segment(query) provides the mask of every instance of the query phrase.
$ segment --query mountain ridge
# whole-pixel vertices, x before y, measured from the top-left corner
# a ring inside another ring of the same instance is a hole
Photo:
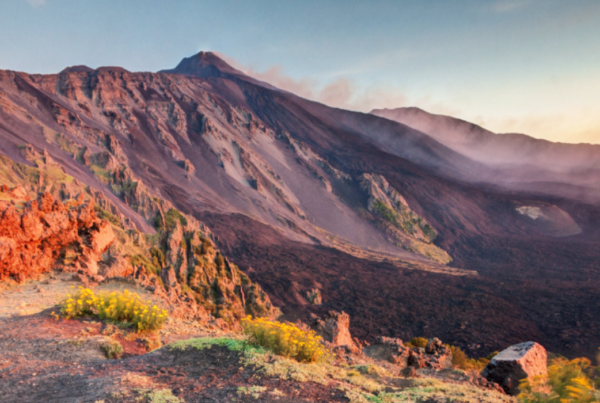
[[[151,227],[145,215],[153,197],[164,198],[184,213],[204,220],[213,230],[217,244],[260,284],[289,317],[306,318],[309,313],[334,308],[352,313],[356,335],[366,338],[371,334],[440,336],[473,352],[533,337],[559,352],[589,354],[590,335],[570,319],[594,329],[593,313],[598,303],[594,287],[600,280],[594,243],[600,238],[596,228],[600,220],[597,206],[541,190],[537,193],[491,188],[475,181],[483,171],[489,178],[498,171],[466,157],[420,131],[383,118],[326,107],[279,90],[272,90],[241,75],[218,72],[220,62],[207,70],[208,77],[171,73],[134,73],[116,69],[70,72],[47,76],[0,71],[0,152],[16,161],[31,164],[22,153],[27,144],[47,153],[81,182],[102,191],[137,225]],[[413,219],[431,226],[438,235],[432,240],[408,228]],[[321,307],[308,304],[304,295],[317,287],[325,300]],[[522,212],[538,211],[551,217],[543,225]],[[449,266],[432,260],[442,250],[454,260]],[[577,235],[562,228],[570,225],[567,215],[582,229]],[[560,313],[559,319],[548,321],[545,315],[547,308]],[[535,306],[536,299],[555,296],[547,301],[549,308]],[[369,186],[360,186],[366,174],[372,181]],[[381,206],[368,198],[378,194]],[[148,198],[138,198],[141,185]],[[494,317],[499,308],[508,314]]]

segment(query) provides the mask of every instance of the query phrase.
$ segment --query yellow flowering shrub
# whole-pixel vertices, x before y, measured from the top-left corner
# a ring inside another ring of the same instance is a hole
[[[67,319],[89,315],[93,315],[103,319],[118,322],[131,323],[139,332],[144,331],[152,331],[160,329],[167,320],[167,311],[162,309],[148,301],[144,301],[137,293],[133,293],[127,290],[123,292],[111,292],[113,293],[101,292],[96,294],[88,288],[79,287],[78,293],[72,296],[68,295],[66,300],[63,304],[61,312]]]
[[[326,361],[330,360],[332,356],[328,349],[322,343],[321,337],[316,335],[315,331],[305,331],[290,323],[281,323],[277,321],[271,321],[261,318],[253,319],[249,316],[242,319],[242,325],[244,332],[249,338],[250,343],[265,347],[271,350],[276,354],[283,356],[292,358],[300,362],[313,362]]]
[[[519,395],[519,400],[525,403],[583,403],[600,402],[600,391],[595,388],[593,377],[595,370],[588,359],[584,358],[579,358],[570,360],[560,357],[551,360],[548,370],[548,376],[537,376],[532,379],[525,379],[520,384],[521,393]]]

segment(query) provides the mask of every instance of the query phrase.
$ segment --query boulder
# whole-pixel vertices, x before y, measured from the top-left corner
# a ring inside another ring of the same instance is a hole
[[[452,358],[453,358],[451,350],[446,346],[442,342],[439,338],[436,337],[429,340],[425,348],[425,352],[427,356],[427,362],[429,367],[436,369],[451,369],[453,365],[452,362]]]
[[[329,311],[322,319],[313,314],[311,318],[310,327],[318,333],[326,342],[330,343],[335,347],[347,347],[350,351],[359,350],[355,345],[349,330],[349,325],[350,319],[348,314],[344,312]]]
[[[395,364],[402,368],[406,367],[408,363],[408,358],[410,354],[410,349],[404,346],[402,339],[379,336],[376,338],[376,342],[368,346],[363,349],[364,354],[371,358],[390,362],[390,363]]]
[[[501,352],[493,358],[483,371],[481,375],[487,379],[500,385],[507,394],[512,395],[518,395],[519,391],[519,382],[524,379],[547,374],[547,354],[545,348],[539,344],[531,341],[511,346]]]

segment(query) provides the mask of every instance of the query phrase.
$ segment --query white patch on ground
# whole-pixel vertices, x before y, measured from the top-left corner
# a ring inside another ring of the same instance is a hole
[[[536,220],[539,218],[546,218],[546,217],[543,213],[540,207],[530,206],[521,206],[516,208],[516,210],[519,214],[528,216],[529,217],[534,220]]]

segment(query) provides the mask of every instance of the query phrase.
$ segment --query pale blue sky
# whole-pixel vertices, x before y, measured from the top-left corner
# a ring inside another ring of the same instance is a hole
[[[420,106],[430,111],[450,114],[482,124],[495,131],[519,131],[538,137],[570,142],[600,142],[600,0],[453,0],[385,1],[381,0],[297,1],[274,0],[232,1],[102,0],[0,0],[0,68],[38,73],[56,73],[68,65],[85,64],[91,67],[118,65],[133,71],[154,71],[175,66],[180,59],[202,50],[212,50],[225,55],[238,67],[258,77],[303,95],[335,106],[364,111],[377,107]]]

